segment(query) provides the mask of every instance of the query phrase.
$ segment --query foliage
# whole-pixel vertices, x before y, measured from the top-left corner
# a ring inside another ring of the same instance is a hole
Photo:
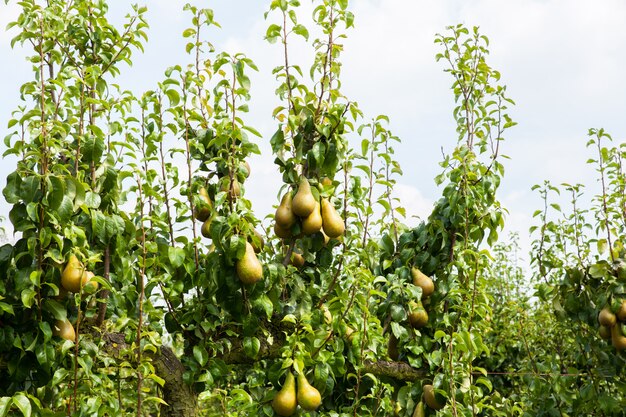
[[[563,186],[572,196],[573,211],[557,221],[549,220],[548,209],[564,212],[547,198],[560,190],[548,183],[539,188],[546,207],[535,214],[543,224],[535,229],[533,287],[512,257],[517,243],[497,244],[505,213],[495,196],[504,174],[500,148],[506,130],[515,125],[506,111],[513,103],[500,83],[500,73],[488,65],[488,39],[477,30],[457,24],[435,39],[455,96],[456,145],[441,163],[442,172],[435,180],[443,191],[430,216],[413,229],[403,224],[405,210],[392,192],[403,172],[394,157],[395,136],[386,115],[368,117],[341,90],[341,44],[355,19],[346,0],[315,0],[312,27],[303,26],[299,0],[271,0],[265,37],[283,51],[283,62],[275,67],[277,105],[272,114],[278,127],[269,142],[283,182],[274,187],[281,198],[307,187],[300,185],[306,177],[315,200],[337,211],[345,231],[329,238],[321,227],[304,234],[305,218],[295,220],[282,230],[274,218],[262,224],[246,196],[246,179],[255,172],[246,160],[259,151],[260,133],[246,121],[254,62],[241,53],[220,52],[207,40],[206,31],[219,27],[212,10],[186,5],[191,24],[183,33],[190,64],[171,66],[153,90],[135,95],[113,81],[147,40],[144,7],[134,6],[121,29],[108,23],[105,1],[20,1],[22,13],[12,25],[20,30],[12,44],[32,47],[33,80],[20,87],[22,105],[11,115],[5,153],[19,160],[3,191],[17,241],[0,246],[0,268],[8,272],[0,284],[0,416],[109,415],[273,415],[272,402],[289,372],[305,377],[322,395],[318,411],[299,411],[299,415],[412,415],[428,385],[433,385],[440,411],[427,407],[427,415],[511,416],[589,414],[617,415],[624,408],[623,357],[595,337],[597,309],[607,305],[615,311],[624,295],[624,146],[608,148],[602,144],[611,138],[602,130],[591,130],[589,146],[596,146],[602,190],[589,209],[581,207],[582,186]],[[61,282],[71,256],[95,276],[80,293],[68,293]],[[295,38],[312,52],[312,66],[304,69],[289,55]],[[242,278],[251,261],[262,263],[262,278],[249,281]],[[77,337],[62,339],[55,327],[69,318]],[[416,278],[417,270],[433,278],[435,289],[430,296]],[[418,311],[428,319],[419,325],[412,315]]]

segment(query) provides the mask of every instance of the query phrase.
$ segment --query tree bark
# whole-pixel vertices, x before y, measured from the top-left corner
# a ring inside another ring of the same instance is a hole
[[[192,387],[185,383],[183,379],[183,374],[185,370],[182,364],[171,349],[165,346],[160,348],[160,354],[153,356],[153,364],[158,375],[165,380],[163,387],[163,399],[167,402],[168,406],[163,407],[161,416],[165,417],[197,417],[197,396]]]

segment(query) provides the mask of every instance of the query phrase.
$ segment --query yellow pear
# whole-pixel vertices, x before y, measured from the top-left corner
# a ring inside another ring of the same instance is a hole
[[[423,399],[426,404],[431,408],[437,410],[441,409],[444,405],[439,402],[436,397],[433,385],[428,384],[423,386]]]
[[[67,319],[63,320],[57,320],[53,328],[53,335],[61,337],[62,339],[74,341],[76,340],[76,336],[74,328],[70,321]]]
[[[293,253],[292,251],[290,262],[294,267],[299,268],[303,267],[305,263],[305,259],[304,258],[301,254],[294,251]]]
[[[323,228],[325,235],[331,238],[337,238],[343,234],[345,230],[345,224],[343,220],[334,207],[325,197],[322,200],[321,208],[323,223]]]
[[[61,285],[68,291],[76,293],[80,292],[82,286],[87,282],[89,278],[83,274],[85,270],[84,265],[80,262],[76,256],[72,254],[69,259],[61,275]]]
[[[201,227],[201,234],[206,238],[210,238],[211,236],[210,231],[211,221],[210,217],[203,222],[203,223]]]
[[[615,347],[617,351],[621,351],[626,349],[626,336],[624,336],[622,329],[620,324],[611,327],[611,337],[613,346]]]
[[[292,201],[292,210],[294,214],[302,218],[308,217],[315,208],[316,201],[311,191],[310,185],[306,177],[303,176],[299,184],[298,190]]]
[[[203,222],[207,220],[211,214],[211,210],[212,204],[207,191],[204,187],[200,187],[198,194],[200,198],[195,201],[197,202],[194,208],[194,217],[199,221]]]
[[[321,404],[321,395],[317,389],[310,385],[303,373],[298,374],[297,400],[298,404],[305,410],[309,411],[313,411],[317,409]]]
[[[434,291],[434,283],[432,279],[420,271],[417,267],[413,267],[411,270],[413,280],[413,284],[420,287],[422,290],[422,299],[426,298],[431,295]]]
[[[425,414],[424,405],[422,401],[420,401],[416,406],[412,415],[412,417],[425,417]]]
[[[608,327],[613,327],[616,323],[616,317],[607,306],[600,311],[598,318],[599,324]]]
[[[96,281],[91,279],[96,275],[91,271],[85,271],[84,270],[82,279],[83,283],[83,291],[89,294],[93,294],[97,291],[99,287],[99,283]]]
[[[279,416],[287,417],[293,415],[295,412],[297,407],[296,390],[294,375],[289,371],[287,374],[285,381],[282,388],[273,399],[272,403],[272,407]]]
[[[280,204],[277,209],[275,215],[275,220],[282,228],[287,229],[291,227],[296,221],[296,217],[292,210],[292,196],[291,191],[288,191],[283,197]]]
[[[426,311],[423,307],[421,303],[411,302],[409,305],[409,312],[408,316],[409,322],[414,329],[422,328],[428,324],[428,315]]]
[[[315,200],[314,209],[302,222],[302,230],[305,235],[311,235],[320,231],[322,227],[323,221],[320,211],[320,204]]]
[[[274,225],[274,231],[277,236],[282,239],[287,239],[291,237],[292,236],[291,229],[282,227],[279,223],[275,222]]]
[[[236,262],[236,271],[239,278],[244,284],[253,284],[259,281],[263,278],[263,270],[262,265],[258,259],[251,244],[246,241],[246,248],[244,256]]]

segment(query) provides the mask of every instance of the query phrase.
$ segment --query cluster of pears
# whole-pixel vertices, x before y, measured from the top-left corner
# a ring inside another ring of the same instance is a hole
[[[292,196],[291,191],[288,191],[283,197],[280,204],[276,210],[274,230],[277,236],[284,239],[292,237],[292,227],[297,221],[301,221],[301,230],[304,235],[311,235],[321,231],[326,238],[339,238],[345,232],[345,226],[344,221],[327,198],[321,198],[321,203],[317,201],[311,189],[310,183],[307,178],[303,176],[300,181],[296,194]]]
[[[272,407],[276,414],[285,417],[292,416],[296,411],[298,405],[303,409],[307,411],[315,411],[322,403],[320,392],[308,382],[303,372],[297,374],[297,390],[296,387],[296,381],[291,371],[288,371],[285,381],[280,391],[277,393],[272,402]]]
[[[82,291],[89,293],[93,293],[98,290],[99,285],[97,281],[93,280],[95,274],[91,271],[87,270],[81,261],[72,253],[61,274],[61,292],[65,292],[78,293]],[[74,328],[71,322],[67,318],[63,320],[57,320],[53,327],[53,334],[67,340],[75,341],[76,335]]]
[[[421,301],[428,298],[433,293],[435,289],[433,280],[422,272],[416,266],[411,269],[412,280],[414,285],[420,287],[422,290],[421,300],[417,301],[413,300],[409,301],[409,308],[408,319],[411,326],[416,329],[421,328],[427,325],[429,319],[428,314]]]
[[[626,300],[622,300],[619,307],[615,313],[608,307],[603,308],[598,315],[598,320],[600,325],[599,332],[600,336],[604,339],[607,340],[611,339],[613,345],[618,352],[626,349],[626,336],[624,332],[626,325]]]

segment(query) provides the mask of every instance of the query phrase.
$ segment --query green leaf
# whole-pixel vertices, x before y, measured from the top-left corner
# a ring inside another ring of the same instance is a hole
[[[170,102],[170,106],[174,107],[175,106],[180,102],[180,96],[178,92],[173,89],[169,89],[165,91],[165,92]]]
[[[260,349],[260,342],[258,338],[254,337],[245,337],[243,343],[244,351],[246,355],[252,358],[256,357]]]
[[[52,299],[47,298],[44,302],[44,310],[52,314],[56,320],[65,320],[67,317],[67,311],[66,307],[62,305],[58,302]]]
[[[193,348],[193,353],[194,357],[198,363],[202,366],[206,365],[206,364],[208,360],[208,354],[206,350],[203,346],[199,345],[195,345]]]
[[[180,267],[183,263],[185,259],[185,253],[184,249],[177,247],[169,247],[168,250],[168,257],[170,262],[174,268],[176,268]]]
[[[21,293],[21,300],[23,305],[28,308],[31,308],[34,303],[36,293],[33,289],[29,288],[25,288]]]
[[[12,398],[10,397],[1,397],[0,400],[0,417],[5,417],[7,414],[11,406],[11,402]]]
[[[19,393],[13,396],[13,404],[14,404],[19,408],[22,413],[23,417],[30,417],[32,412],[31,408],[31,404],[28,398],[23,393]]]

